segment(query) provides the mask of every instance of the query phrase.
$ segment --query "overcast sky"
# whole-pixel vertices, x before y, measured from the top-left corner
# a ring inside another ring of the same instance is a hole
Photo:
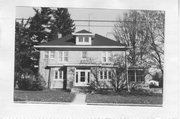
[[[124,12],[126,12],[126,10],[114,9],[116,10],[110,9],[88,9],[72,8],[68,8],[70,15],[71,13],[71,18],[74,20],[86,20],[90,19],[91,20],[106,20],[115,21],[120,17],[122,17]],[[90,22],[90,25],[103,26],[105,27],[99,27],[90,26],[90,30],[92,33],[96,33],[110,38],[114,39],[112,34],[113,30],[113,27],[114,23],[112,22]],[[28,18],[33,16],[34,15],[34,11],[32,7],[17,7],[16,10],[16,18]],[[75,21],[76,28],[76,32],[83,29],[89,30],[89,27],[87,26],[78,26],[81,25],[88,25],[88,22],[77,22]],[[110,27],[106,27],[107,26],[112,26]]]

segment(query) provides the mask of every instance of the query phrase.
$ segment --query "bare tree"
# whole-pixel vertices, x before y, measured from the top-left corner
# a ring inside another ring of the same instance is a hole
[[[161,71],[163,75],[164,51],[164,26],[165,16],[164,12],[160,11],[130,11],[126,13],[125,13],[122,20],[119,17],[119,22],[114,25],[114,37],[120,42],[132,47],[133,48],[129,50],[128,61],[131,65],[138,65],[138,66],[142,65],[148,67],[155,67],[161,70]]]
[[[115,68],[111,68],[111,70],[112,74],[110,82],[115,92],[117,92],[121,90],[126,86],[129,87],[128,84],[126,76],[126,67],[125,58],[121,56],[118,56],[114,58],[113,63]]]

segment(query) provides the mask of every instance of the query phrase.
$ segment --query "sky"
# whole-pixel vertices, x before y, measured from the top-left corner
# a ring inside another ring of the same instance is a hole
[[[122,18],[124,12],[126,12],[126,10],[116,9],[94,9],[72,8],[68,8],[70,15],[71,13],[71,18],[74,20],[102,20],[115,21],[119,18]],[[112,32],[113,32],[113,27],[115,22],[80,22],[75,21],[76,28],[75,32],[79,31],[83,29],[88,30],[90,30],[90,32],[99,34],[109,38],[114,39]],[[16,7],[16,18],[27,18],[32,17],[35,13],[32,7]],[[96,26],[104,26],[102,27],[94,27]],[[87,26],[79,26],[81,25],[87,25]],[[89,26],[88,28],[88,24],[90,24],[90,28]],[[92,25],[94,26],[91,26]]]

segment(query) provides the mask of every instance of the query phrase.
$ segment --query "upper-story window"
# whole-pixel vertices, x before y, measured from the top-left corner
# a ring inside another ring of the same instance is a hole
[[[84,37],[84,41],[87,42],[89,42],[89,37]]]
[[[83,42],[83,37],[81,35],[79,38],[79,42]]]
[[[50,57],[49,55],[50,59],[54,59],[55,57],[55,51],[50,51],[50,55],[49,53]]]
[[[45,51],[44,58],[46,59],[51,58],[49,59],[54,59],[55,57],[55,51]]]
[[[45,51],[45,53],[44,58],[47,59],[49,58],[49,51]]]
[[[112,52],[108,51],[106,51],[102,53],[102,62],[107,63],[108,63],[112,62]]]
[[[86,59],[87,57],[87,51],[82,51],[82,59]]]
[[[62,62],[68,62],[68,58],[69,60],[68,55],[69,55],[68,51],[59,51],[59,61]]]

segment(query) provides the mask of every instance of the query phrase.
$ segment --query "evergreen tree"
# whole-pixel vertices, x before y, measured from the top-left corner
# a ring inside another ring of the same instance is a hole
[[[35,46],[33,45],[38,45],[44,42],[48,42],[49,40],[53,40],[54,37],[51,36],[57,36],[57,33],[62,33],[63,36],[69,34],[75,30],[75,28],[73,22],[67,9],[63,8],[53,9],[49,8],[45,8],[37,9],[34,8],[35,14],[31,19],[30,17],[26,23],[25,24],[23,19],[21,22],[16,22],[16,26],[15,49],[15,74],[21,74],[25,71],[28,71],[24,69],[27,69],[33,71],[36,75],[38,72],[38,68],[35,68],[35,66],[38,66],[39,62],[39,51],[33,47]]]
[[[57,38],[57,34],[60,33],[62,34],[62,37],[68,34],[72,34],[70,33],[74,32],[75,28],[75,25],[73,20],[72,20],[67,8],[60,8],[53,10],[53,17],[52,22],[50,27],[51,31],[51,33],[49,38],[51,38],[48,40],[51,40],[55,38]]]
[[[20,77],[23,73],[25,69],[29,69],[29,68],[33,67],[33,63],[30,57],[32,56],[30,56],[31,48],[31,42],[29,38],[29,31],[27,27],[29,20],[25,23],[24,24],[24,20],[20,21],[22,22],[16,22],[15,27],[16,31],[15,29],[15,79],[14,83],[16,84],[16,82]]]

